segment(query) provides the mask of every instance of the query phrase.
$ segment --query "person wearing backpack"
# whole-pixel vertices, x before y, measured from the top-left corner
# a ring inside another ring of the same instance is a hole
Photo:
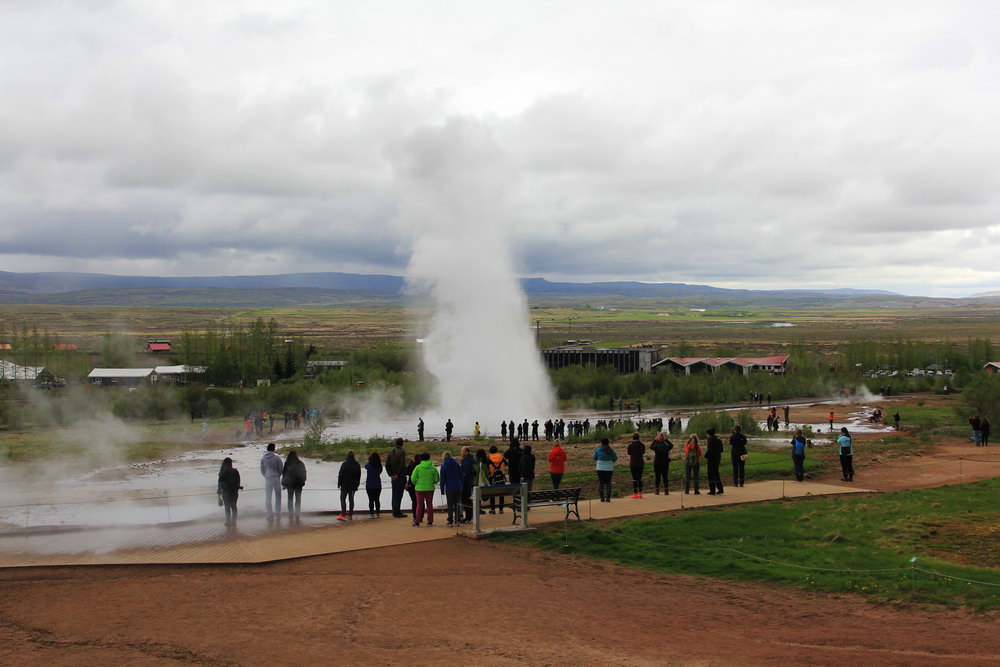
[[[747,457],[747,438],[742,432],[742,427],[738,424],[733,426],[733,432],[729,440],[733,475],[733,485],[739,487],[743,487],[745,480],[745,465]]]
[[[792,448],[792,452],[791,456],[793,461],[794,470],[794,474],[796,481],[800,482],[804,481],[804,468],[805,452],[807,443],[801,429],[797,429],[794,437],[791,442]]]
[[[689,494],[692,481],[694,488],[694,494],[699,495],[701,450],[697,435],[693,434],[688,438],[684,449],[685,461],[685,494]]]
[[[612,448],[608,439],[604,438],[599,446],[595,449],[592,459],[596,462],[595,466],[598,479],[598,488],[601,502],[611,502],[612,486],[612,478],[614,469],[614,465],[618,458],[617,454]]]
[[[503,455],[499,453],[498,449],[496,445],[491,445],[488,456],[487,477],[490,486],[502,486],[507,484],[505,473],[507,462]],[[490,503],[489,514],[496,514],[497,496],[490,496]],[[504,512],[504,496],[499,496],[499,510],[502,515]]]
[[[837,440],[839,448],[839,456],[842,469],[843,481],[849,482],[853,482],[854,471],[853,466],[853,454],[852,439],[847,428],[842,426],[841,433]]]
[[[663,432],[660,432],[649,446],[654,455],[653,465],[654,471],[655,493],[658,496],[660,492],[660,483],[662,478],[664,494],[669,496],[668,482],[669,462],[670,464],[669,453],[674,447],[673,443],[666,438]]]
[[[414,514],[413,527],[419,527],[426,512],[428,527],[433,526],[434,515],[433,498],[435,488],[440,480],[440,475],[437,469],[432,463],[428,451],[420,455],[421,461],[414,469],[410,479],[416,495],[416,508]]]

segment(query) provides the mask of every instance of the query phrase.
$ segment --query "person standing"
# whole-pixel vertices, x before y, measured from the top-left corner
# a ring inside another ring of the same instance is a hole
[[[685,494],[689,494],[692,481],[695,495],[699,494],[701,451],[698,436],[693,433],[688,439],[685,445],[684,451],[685,457]]]
[[[502,420],[501,423],[501,438],[504,440],[508,439],[507,438],[507,422]]]
[[[789,406],[785,405],[783,408],[784,425],[785,429],[789,429]]]
[[[420,442],[424,441],[424,431],[425,427],[422,418],[418,418],[418,423],[417,427],[418,439]]]
[[[990,436],[991,424],[990,420],[986,417],[981,418],[981,443],[983,447],[988,446],[989,436]]]
[[[532,452],[532,446],[528,444],[523,447],[520,465],[521,478],[527,492],[531,492],[535,477],[536,457]]]
[[[539,440],[539,424],[536,418],[531,425],[531,438],[534,442]]]
[[[512,443],[516,437],[515,433],[516,429],[513,420],[508,421],[508,437]]]
[[[306,481],[307,476],[305,464],[298,456],[296,450],[288,452],[281,477],[281,484],[287,494],[287,511],[290,516],[298,518],[300,511],[302,490]]]
[[[705,451],[705,458],[707,465],[707,476],[709,487],[709,491],[708,495],[721,495],[724,493],[720,470],[721,459],[724,451],[724,446],[722,440],[716,436],[715,428],[711,428],[706,431],[707,435],[707,443]]]
[[[453,458],[449,452],[444,452],[439,475],[440,477],[441,491],[445,498],[447,511],[447,521],[446,526],[453,527],[458,525],[461,517],[460,504],[464,483],[464,476],[461,464]],[[432,517],[428,520],[433,521]]]
[[[370,454],[364,467],[366,473],[365,488],[368,499],[370,519],[379,518],[381,511],[381,506],[380,501],[382,486],[381,476],[383,468],[379,454],[373,451]]]
[[[414,469],[421,463],[421,454],[416,453],[411,461],[407,466],[406,471],[406,491],[410,498],[411,502],[411,511],[415,511],[416,507],[416,494],[412,482],[412,476]]]
[[[510,440],[510,445],[504,455],[507,465],[507,473],[510,484],[521,484],[521,466],[522,450],[518,439],[515,437]]]
[[[478,421],[476,421],[474,425],[474,437],[475,439],[479,439],[481,434],[481,429],[480,425]]]
[[[416,495],[416,509],[414,513],[413,527],[419,527],[426,513],[428,527],[433,526],[434,516],[433,497],[435,488],[440,480],[439,472],[432,463],[428,451],[420,455],[420,463],[415,467],[411,476],[411,482]]]
[[[356,459],[354,450],[349,450],[346,455],[346,459],[341,465],[338,474],[338,486],[340,493],[341,512],[337,519],[353,520],[353,511],[355,503],[355,494],[360,485],[361,475],[361,466]]]
[[[669,495],[668,482],[669,465],[670,461],[669,455],[674,446],[672,442],[666,438],[663,432],[660,432],[650,445],[650,449],[653,453],[654,457],[653,462],[655,490],[655,494],[659,496],[661,479],[665,495]]]
[[[618,458],[617,454],[610,445],[608,438],[603,438],[600,445],[595,449],[592,458],[595,462],[595,467],[598,480],[598,488],[601,502],[611,502],[612,486],[612,480],[615,462]]]
[[[806,445],[806,441],[801,429],[797,429],[796,433],[791,442],[792,448],[792,457],[794,469],[794,473],[796,481],[800,482],[804,481],[804,465]]]
[[[547,458],[549,462],[549,471],[553,489],[558,489],[565,473],[565,466],[567,458],[565,451],[557,442],[548,453]]]
[[[472,521],[473,517],[473,507],[472,496],[473,490],[477,483],[477,470],[475,458],[471,453],[471,449],[467,446],[463,446],[461,453],[461,458],[460,463],[463,475],[463,485],[461,497],[464,515],[460,523],[468,523]]]
[[[487,458],[488,462],[487,471],[489,486],[502,486],[507,484],[505,473],[508,464],[503,454],[500,454],[496,445],[491,445]],[[490,496],[490,505],[489,514],[495,514],[496,510],[497,496]],[[499,510],[502,515],[504,512],[504,496],[499,496]]]
[[[451,441],[451,438],[454,426],[452,422],[449,417],[445,425],[446,441]]]
[[[738,424],[733,426],[733,432],[729,440],[733,475],[733,485],[736,487],[743,487],[745,480],[745,464],[747,457],[747,438],[742,432],[742,427]]]
[[[224,507],[226,521],[225,526],[235,526],[237,519],[237,506],[239,491],[244,488],[240,485],[240,474],[233,466],[231,457],[226,457],[222,462],[218,476],[217,491]]]
[[[392,492],[391,504],[393,518],[401,518],[406,516],[401,510],[401,501],[407,485],[406,454],[403,446],[404,442],[402,438],[396,438],[394,449],[387,455],[385,470],[390,477]]]
[[[265,507],[268,519],[272,520],[275,514],[280,515],[281,507],[281,477],[283,466],[281,459],[275,452],[275,443],[268,443],[266,452],[260,462],[260,471],[265,480]],[[274,501],[274,506],[272,509],[272,497]]]
[[[901,419],[900,415],[897,410],[894,415],[894,419],[895,429],[898,432],[900,429],[900,423]]]
[[[626,452],[629,457],[629,465],[632,478],[633,491],[632,498],[638,499],[643,497],[643,480],[645,445],[641,441],[638,433],[634,433],[632,439],[627,448]]]
[[[968,420],[972,429],[973,440],[976,447],[981,446],[981,418],[977,415],[973,415]]]
[[[829,427],[831,431],[833,430],[834,420],[834,413],[831,409],[828,416]]]
[[[837,440],[839,449],[839,455],[843,476],[842,480],[848,482],[853,482],[854,471],[853,466],[853,454],[852,439],[847,428],[843,426],[840,430],[840,435]]]

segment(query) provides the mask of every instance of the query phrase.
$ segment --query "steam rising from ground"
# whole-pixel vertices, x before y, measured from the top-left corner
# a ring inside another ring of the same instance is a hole
[[[500,420],[544,415],[553,405],[553,393],[529,327],[526,300],[515,275],[507,232],[509,218],[505,216],[505,189],[511,180],[502,151],[487,130],[473,121],[454,120],[442,127],[419,130],[393,155],[403,194],[403,221],[411,226],[414,238],[407,278],[414,289],[427,290],[435,306],[422,352],[425,366],[437,381],[434,419],[453,418],[458,429],[466,429],[474,421],[494,423]]]

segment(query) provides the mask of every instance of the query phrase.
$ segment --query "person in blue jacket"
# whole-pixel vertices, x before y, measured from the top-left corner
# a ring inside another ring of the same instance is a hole
[[[604,438],[599,446],[595,449],[592,459],[596,462],[595,466],[598,479],[598,488],[601,502],[611,502],[612,485],[611,485],[615,462],[617,461],[618,457],[616,453],[612,448],[608,439]]]
[[[462,456],[460,462],[463,474],[463,486],[461,494],[461,501],[464,512],[464,516],[458,523],[468,523],[472,521],[473,517],[473,510],[472,493],[477,481],[478,474],[476,460],[468,446],[464,446],[461,451]]]
[[[852,482],[854,474],[853,461],[853,451],[851,435],[846,427],[841,427],[841,435],[837,438],[839,457],[842,467],[843,481]]]
[[[791,442],[792,448],[792,458],[793,462],[795,479],[800,482],[804,481],[804,468],[805,452],[807,443],[801,429],[798,429],[794,437]]]
[[[464,474],[461,465],[451,456],[450,452],[444,452],[442,464],[440,470],[440,478],[441,490],[446,499],[447,509],[447,521],[446,526],[450,527],[458,525],[460,516],[459,505],[464,483]]]

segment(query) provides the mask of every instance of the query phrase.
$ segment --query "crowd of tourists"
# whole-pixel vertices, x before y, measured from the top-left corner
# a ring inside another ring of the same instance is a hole
[[[433,526],[435,517],[433,498],[438,488],[446,502],[447,526],[457,526],[474,520],[473,493],[474,487],[519,485],[525,493],[533,491],[539,462],[531,444],[522,445],[517,436],[506,441],[503,451],[496,443],[473,452],[469,446],[462,446],[458,458],[444,451],[437,467],[427,451],[408,456],[403,438],[396,439],[394,448],[383,458],[378,452],[370,452],[363,466],[352,449],[338,468],[337,484],[340,494],[340,520],[354,520],[356,492],[364,486],[368,501],[368,518],[381,518],[382,473],[389,477],[391,488],[391,517],[403,519],[402,498],[409,495],[413,526]],[[299,519],[302,491],[307,479],[306,466],[293,449],[283,462],[271,442],[260,462],[260,472],[265,482],[265,510],[269,521],[281,515],[282,491],[287,495],[286,509],[290,517]],[[698,435],[690,434],[679,453],[684,466],[683,484],[684,494],[700,494],[701,468],[704,461],[709,496],[725,494],[720,468],[726,445],[712,427],[705,433],[704,447]],[[645,491],[647,451],[652,459],[654,494],[669,494],[669,470],[675,445],[662,429],[647,446],[635,432],[625,450],[631,479],[632,498],[641,499]],[[602,438],[591,457],[597,477],[599,502],[612,502],[613,476],[619,456],[608,438]],[[241,479],[230,458],[225,458],[218,476],[219,503],[225,508],[226,526],[235,526]],[[728,439],[733,487],[743,487],[746,480],[747,438],[738,424]],[[557,440],[544,455],[552,489],[560,489],[566,471],[567,453]],[[804,482],[806,450],[812,445],[799,428],[790,442],[794,480]],[[843,481],[852,482],[854,477],[852,439],[847,427],[841,428],[837,443]],[[504,512],[506,497],[490,494],[487,513]]]

